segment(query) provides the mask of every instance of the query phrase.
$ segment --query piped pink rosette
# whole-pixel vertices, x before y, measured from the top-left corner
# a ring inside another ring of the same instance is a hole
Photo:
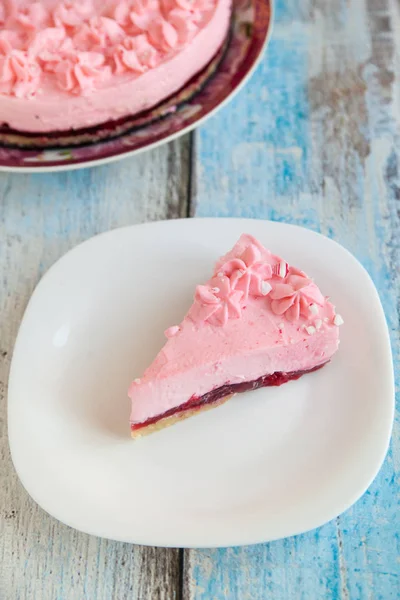
[[[221,271],[223,274],[230,278],[233,288],[243,291],[243,302],[247,301],[249,294],[255,296],[265,296],[272,289],[268,282],[271,278],[273,273],[271,265],[266,262],[261,260],[261,254],[259,249],[254,244],[250,244],[239,258],[232,259],[222,266]]]
[[[226,324],[229,319],[241,318],[241,301],[243,297],[243,292],[234,287],[230,278],[222,274],[216,277],[211,280],[210,285],[200,285],[196,287],[195,302],[193,316],[194,320],[208,322],[213,325],[222,326]]]
[[[316,305],[323,306],[325,300],[318,288],[303,272],[291,267],[285,279],[281,282],[275,282],[269,295],[271,302],[271,309],[277,315],[284,315],[290,321],[297,321],[301,315],[307,318],[315,312],[311,307]]]

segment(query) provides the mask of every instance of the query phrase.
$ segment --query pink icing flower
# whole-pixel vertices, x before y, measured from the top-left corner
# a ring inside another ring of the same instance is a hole
[[[119,45],[116,49],[113,56],[115,64],[115,74],[121,74],[128,70],[139,73],[145,72],[145,68],[140,62],[135,51],[136,50],[127,50],[123,45]]]
[[[113,56],[115,64],[115,73],[122,73],[128,70],[142,73],[148,69],[156,66],[158,62],[159,56],[157,50],[150,44],[146,35],[142,34],[137,36],[125,39],[123,44],[119,44],[116,48]]]
[[[94,10],[92,0],[65,0],[59,3],[58,2],[53,14],[53,19],[56,26],[76,27],[81,25],[83,21],[89,19],[90,15],[94,13]]]
[[[149,68],[155,67],[158,63],[160,58],[158,53],[156,49],[151,45],[149,41],[148,36],[143,34],[130,39],[129,38],[125,41],[125,45],[128,49],[130,48],[135,50],[137,54],[138,58],[143,65]]]
[[[130,20],[134,26],[133,30],[132,30],[134,34],[138,34],[143,32],[147,32],[153,18],[150,13],[141,14],[137,14],[133,11],[130,15]]]
[[[116,67],[115,71],[119,74],[127,70],[130,70],[138,72],[143,72],[149,68],[153,68],[158,62],[159,57],[158,53],[152,45],[150,44],[146,35],[141,35],[125,39],[124,43],[117,46],[113,56]]]
[[[133,33],[138,33],[148,31],[151,24],[161,18],[160,6],[158,0],[135,0],[130,9],[129,19],[136,29]]]
[[[126,26],[128,22],[130,11],[130,2],[126,1],[121,0],[121,1],[117,3],[114,9],[113,14],[114,19],[122,26]]]
[[[41,69],[37,62],[28,56],[27,52],[21,50],[13,49],[5,39],[0,40],[0,93],[12,94],[19,98],[25,97],[28,98],[34,96],[40,84]]]
[[[159,1],[157,0],[133,0],[131,7],[131,11],[136,12],[134,13],[141,14],[155,12],[160,12]]]
[[[161,17],[150,22],[148,29],[148,33],[151,41],[156,48],[162,51],[167,52],[174,48],[178,43],[178,34],[173,25]]]
[[[241,317],[241,309],[240,302],[244,293],[238,290],[232,289],[230,279],[224,275],[220,277],[214,277],[211,281],[210,285],[205,286],[201,285],[197,286],[195,297],[195,310],[193,316],[195,321],[204,321],[216,326],[225,325],[229,319],[236,319]]]
[[[80,52],[75,55],[60,61],[54,69],[58,84],[61,89],[74,93],[80,93],[87,94],[92,91],[96,83],[105,79],[111,74],[111,69],[103,64],[105,60],[103,54],[92,52]]]
[[[191,13],[197,16],[201,13],[207,12],[215,6],[215,2],[212,0],[161,0],[164,10],[167,12],[171,11],[175,9],[179,9],[183,10],[187,13]]]
[[[261,254],[256,245],[250,244],[239,258],[233,259],[224,264],[219,271],[230,278],[232,287],[243,292],[243,300],[246,301],[249,295],[260,296],[266,295],[271,289],[269,285],[265,285],[266,281],[272,278],[272,269],[271,265],[261,260]]]
[[[21,42],[20,36],[14,31],[4,29],[0,31],[0,56],[8,53],[15,49],[23,49],[23,46]]]
[[[197,32],[198,28],[194,21],[191,14],[184,11],[180,9],[173,9],[168,15],[168,21],[174,28],[177,31],[179,43],[184,44],[191,40]]]
[[[121,42],[125,38],[125,33],[121,26],[114,20],[106,17],[94,17],[90,19],[89,23],[84,23],[78,30],[76,34],[73,38],[74,45],[80,50],[84,51],[91,50],[97,47],[104,48]]]
[[[61,46],[65,39],[65,30],[62,28],[49,27],[36,33],[33,37],[29,49],[29,54],[33,56],[38,56],[44,60],[47,55],[57,54],[58,60],[60,57]]]
[[[289,321],[295,321],[302,315],[306,317],[310,316],[310,305],[314,304],[322,306],[324,303],[324,298],[316,285],[301,272],[291,267],[288,274],[282,283],[272,283],[272,289],[269,295],[271,299],[271,308],[274,313],[278,315],[285,315]]]
[[[48,18],[48,12],[41,2],[33,2],[25,8],[21,8],[18,13],[16,18],[20,25],[21,25],[27,29],[38,29],[44,25]]]

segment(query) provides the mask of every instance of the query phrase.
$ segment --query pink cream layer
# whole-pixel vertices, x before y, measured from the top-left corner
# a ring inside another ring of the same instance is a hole
[[[0,0],[0,124],[25,132],[47,132],[84,128],[129,116],[154,106],[184,86],[187,81],[208,64],[222,45],[228,31],[232,0],[111,0],[107,2],[96,0],[83,0],[28,2],[5,2]],[[31,15],[33,3],[37,9]]]
[[[132,383],[128,394],[132,400],[131,424],[140,423],[170,410],[188,401],[192,396],[199,397],[221,386],[256,380],[269,374],[280,372],[308,371],[329,361],[338,348],[339,338],[337,325],[341,319],[335,312],[333,305],[323,296],[315,284],[303,273],[293,268],[261,246],[253,237],[244,235],[231,252],[218,262],[214,277],[204,286],[198,286],[194,303],[181,324],[166,331],[168,341],[143,376]],[[221,299],[225,271],[230,277],[230,288]],[[233,283],[237,267],[241,267],[240,282]]]

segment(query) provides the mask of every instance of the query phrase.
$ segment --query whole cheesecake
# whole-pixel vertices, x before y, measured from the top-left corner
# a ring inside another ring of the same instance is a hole
[[[40,134],[86,129],[134,115],[153,107],[182,88],[192,77],[204,69],[222,47],[228,32],[232,0],[41,0],[0,0],[0,127],[13,131]]]

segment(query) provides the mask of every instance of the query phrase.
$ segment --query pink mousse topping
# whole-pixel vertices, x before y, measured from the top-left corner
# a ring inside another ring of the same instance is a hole
[[[171,327],[166,331],[167,343],[141,378],[134,381],[129,391],[132,402],[131,422],[135,424],[164,413],[185,402],[194,396],[199,397],[221,386],[255,380],[276,372],[288,373],[311,370],[327,362],[337,350],[339,341],[338,327],[343,321],[327,298],[323,296],[316,284],[304,273],[273,254],[250,235],[243,235],[231,251],[218,261],[212,278],[204,285],[197,286],[193,305],[180,325]]]
[[[199,33],[211,26],[209,45],[204,38],[199,47],[194,48],[195,53],[204,55],[196,57],[191,51],[185,57],[184,63],[175,65],[179,72],[175,76],[172,70],[162,69],[159,76],[159,87],[164,97],[184,84],[182,76],[187,79],[207,64],[222,43],[228,26],[230,1],[220,0],[0,0],[0,121],[22,130],[69,128],[74,117],[79,126],[87,126],[101,120],[121,117],[162,99],[146,85],[156,86],[156,80],[146,78],[142,86],[125,89],[124,85],[167,63],[190,47]],[[62,117],[59,103],[69,96],[88,98],[85,102],[68,103],[70,115]],[[4,102],[2,95],[11,99],[27,99],[34,100],[30,107],[37,112],[29,119],[26,115],[30,110],[25,103],[25,116],[19,103]],[[121,94],[106,95],[100,100],[91,100],[99,90],[106,90],[122,84]],[[133,91],[142,96],[138,100],[129,101],[129,96]],[[216,10],[220,3],[225,8],[222,12]],[[14,112],[18,113],[15,124],[13,117]],[[115,112],[111,111],[112,103],[116,106]],[[96,111],[107,113],[96,116]],[[59,121],[55,118],[57,108]]]

